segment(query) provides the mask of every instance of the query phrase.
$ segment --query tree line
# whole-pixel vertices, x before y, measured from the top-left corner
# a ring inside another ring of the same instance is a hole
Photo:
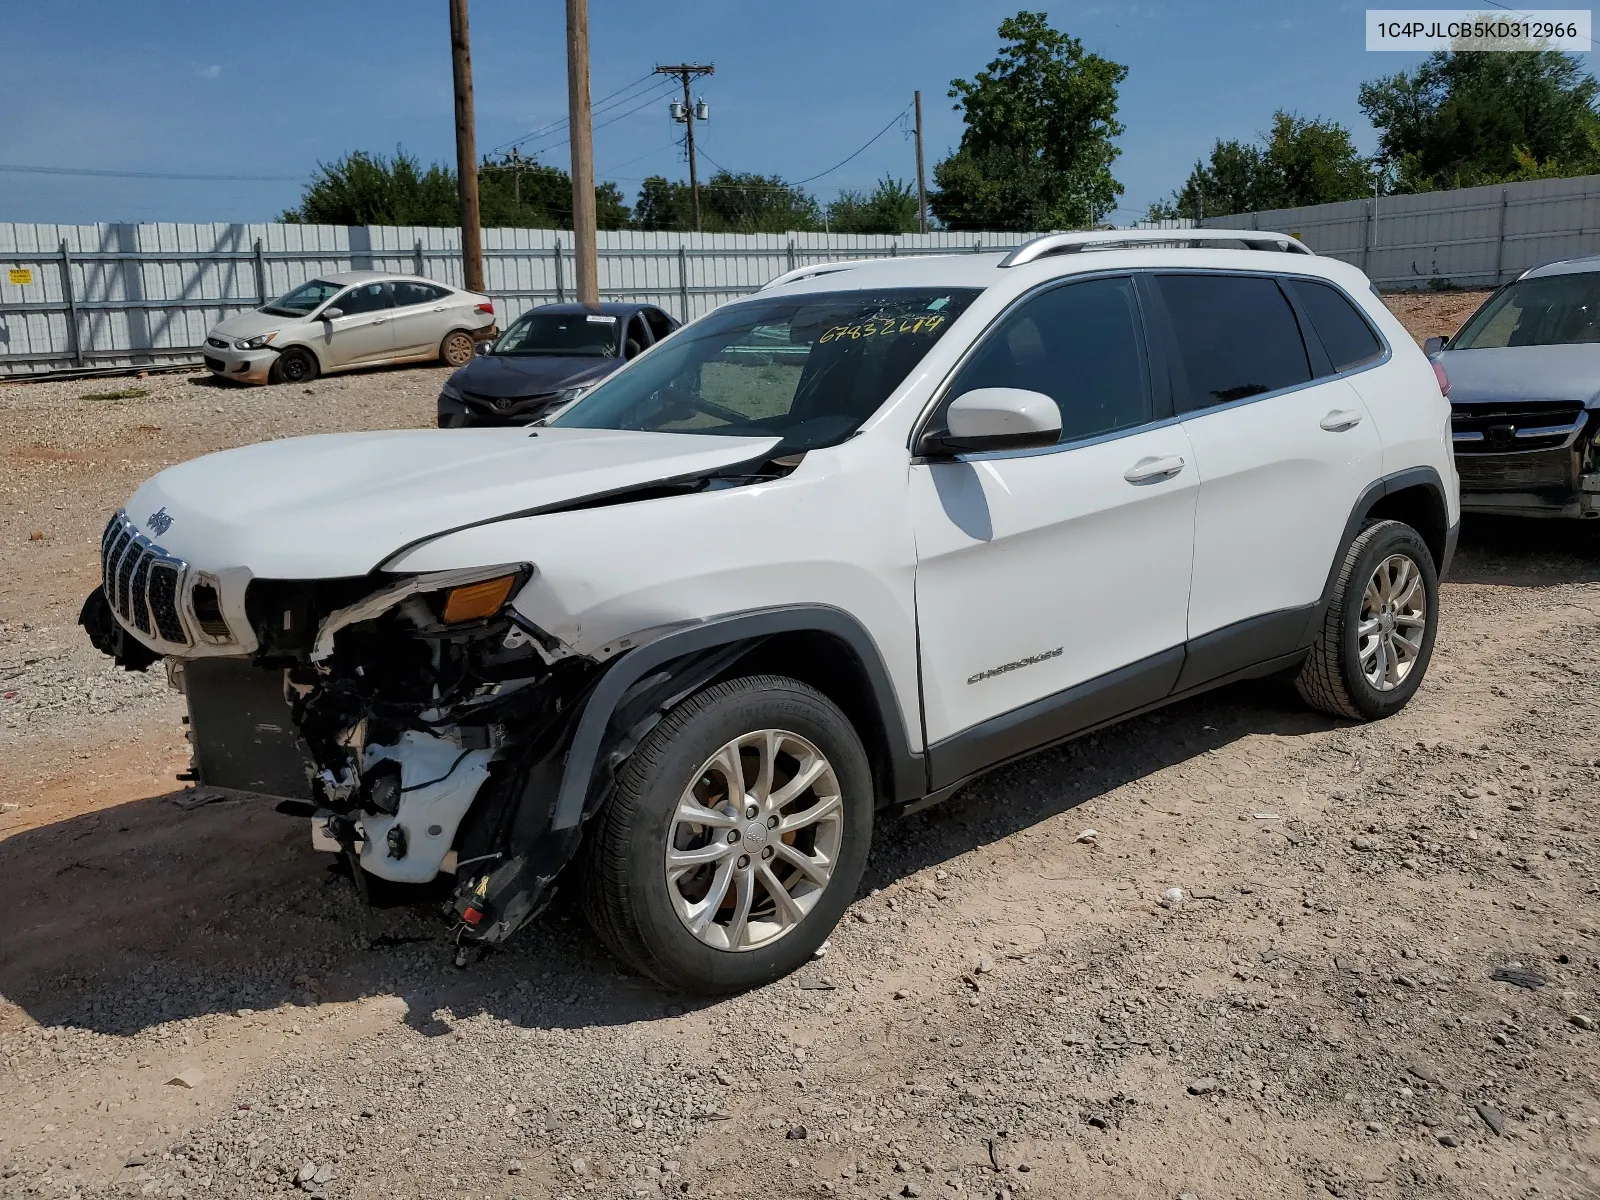
[[[829,229],[850,233],[903,233],[919,227],[915,187],[887,177],[870,192],[844,192],[828,206],[780,177],[720,170],[701,186],[702,228],[708,232],[774,232]],[[284,222],[353,225],[455,226],[460,222],[455,170],[436,163],[424,169],[417,158],[398,148],[392,156],[357,151],[319,167],[297,207],[281,215]],[[485,228],[572,228],[572,186],[569,172],[558,167],[506,156],[479,166],[480,221]],[[597,223],[600,229],[686,230],[693,227],[689,184],[655,176],[645,179],[631,208],[616,182],[600,182],[595,188]]]
[[[1379,135],[1376,155],[1362,156],[1349,130],[1336,121],[1280,110],[1255,140],[1219,139],[1170,197],[1148,206],[1149,219],[1191,218],[1512,181],[1600,173],[1600,85],[1568,54],[1545,50],[1520,53],[1434,53],[1415,69],[1361,84],[1358,104]],[[1118,94],[1129,68],[1084,49],[1080,41],[1051,27],[1044,13],[1023,11],[1000,22],[1000,54],[971,79],[953,79],[949,92],[964,122],[956,149],[934,165],[928,199],[934,222],[951,230],[1036,230],[1081,228],[1103,222],[1125,190],[1112,173],[1124,127],[1117,119]],[[828,205],[780,176],[720,170],[701,186],[702,227],[709,232],[777,232],[827,229],[847,233],[909,233],[919,226],[915,186],[888,176],[869,191],[844,191]],[[426,167],[399,148],[392,157],[358,151],[319,167],[298,205],[281,218],[293,222],[451,226],[459,223],[454,171],[438,163]],[[485,227],[571,228],[571,181],[560,167],[505,157],[479,165],[480,218]],[[692,227],[689,185],[656,175],[644,180],[631,206],[615,182],[596,186],[597,220],[601,229],[685,230]]]

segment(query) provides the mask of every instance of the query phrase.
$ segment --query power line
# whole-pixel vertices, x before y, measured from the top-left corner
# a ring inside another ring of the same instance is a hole
[[[563,118],[524,134],[513,140],[492,148],[488,153],[493,154],[521,145],[526,142],[552,133],[568,125],[568,118]],[[641,84],[651,81],[654,76],[653,72],[622,87],[594,102],[592,110],[595,113],[606,111],[606,105],[611,101],[636,88]],[[625,103],[629,98],[625,98],[617,103]]]
[[[655,103],[674,89],[669,85],[662,89],[648,95],[636,106],[619,113],[607,120],[593,124],[591,129],[598,130],[634,114]],[[566,144],[570,139],[570,135],[565,135],[555,141],[529,148],[527,152],[530,156],[550,151]]]
[[[867,149],[886,133],[900,120],[905,116],[907,109],[903,107],[891,120],[870,139],[854,152],[833,166],[812,176],[795,182],[794,186],[800,186],[831,173],[845,165]]]
[[[184,181],[304,182],[307,176],[251,175],[223,174],[177,173],[38,166],[0,163],[0,172],[76,176],[153,179]]]

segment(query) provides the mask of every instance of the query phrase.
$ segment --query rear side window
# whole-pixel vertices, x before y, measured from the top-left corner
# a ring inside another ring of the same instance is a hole
[[[1179,411],[1191,411],[1301,384],[1311,380],[1309,361],[1292,307],[1273,279],[1263,277],[1188,275],[1158,275],[1155,281],[1169,313],[1187,381],[1187,395],[1177,395]]]
[[[395,305],[401,307],[433,303],[447,298],[449,294],[445,289],[429,284],[410,281],[394,281],[392,285]]]
[[[1286,280],[1309,319],[1312,327],[1324,347],[1335,371],[1344,371],[1379,358],[1383,351],[1382,343],[1364,316],[1338,289],[1326,284],[1304,279]]]
[[[1036,391],[1050,396],[1060,409],[1063,443],[1143,425],[1153,419],[1140,314],[1132,279],[1111,277],[1058,287],[1025,301],[987,336],[973,358],[963,367],[948,392],[952,399],[977,388],[1006,387]]]
[[[359,286],[348,291],[336,299],[334,306],[339,308],[345,316],[372,312],[391,307],[392,302],[388,283],[378,282]]]

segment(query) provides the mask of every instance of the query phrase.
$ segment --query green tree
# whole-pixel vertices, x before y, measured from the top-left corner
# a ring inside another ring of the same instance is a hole
[[[1118,86],[1126,77],[1127,67],[1083,50],[1081,42],[1051,28],[1044,14],[1024,11],[1000,23],[1001,54],[971,80],[953,79],[950,93],[966,124],[957,151],[934,166],[935,190],[930,198],[938,218],[950,229],[1038,229],[1083,227],[1103,220],[1123,190],[1110,171],[1123,127],[1116,119]]]
[[[822,228],[821,209],[814,197],[777,176],[719,170],[701,189],[702,226],[709,231],[752,233],[818,229]]]
[[[418,159],[398,147],[393,158],[357,150],[331,163],[319,163],[317,173],[305,189],[299,206],[281,215],[284,222],[344,225],[393,225],[452,226],[460,224],[454,173],[436,163],[423,170]]]
[[[1315,118],[1303,118],[1280,110],[1274,114],[1272,130],[1251,144],[1233,139],[1215,142],[1208,162],[1197,162],[1185,184],[1167,201],[1150,206],[1149,219],[1212,216],[1323,203],[1372,195],[1377,179],[1372,165],[1359,153],[1348,130],[1336,122]]]
[[[1389,188],[1396,192],[1415,192],[1501,182],[1522,178],[1585,174],[1600,170],[1600,118],[1594,109],[1600,85],[1572,56],[1548,50],[1517,53],[1433,53],[1414,71],[1362,83],[1359,94],[1360,107],[1379,132],[1379,157]]]
[[[822,228],[821,209],[814,197],[777,176],[720,171],[700,186],[701,227],[706,232],[781,232]],[[692,202],[689,184],[658,176],[646,177],[636,200],[633,225],[639,229],[684,231],[693,230]]]
[[[479,169],[480,219],[485,228],[518,227],[572,229],[572,186],[570,174],[559,168],[528,160],[517,161],[506,156],[493,163],[485,161]],[[628,227],[631,215],[621,191],[614,183],[602,182],[595,187],[597,225],[602,231]]]
[[[667,180],[664,176],[651,176],[644,179],[634,207],[634,225],[642,230],[665,231],[680,231],[692,229],[692,212],[690,190],[687,183]]]
[[[317,174],[305,189],[299,206],[281,215],[284,222],[347,225],[405,225],[452,228],[459,225],[459,202],[455,172],[437,163],[423,170],[417,159],[398,148],[392,158],[357,150],[330,164],[319,164]],[[566,171],[527,160],[517,165],[507,157],[497,162],[484,161],[479,170],[480,220],[483,227],[572,228],[571,178]],[[597,221],[601,230],[626,227],[630,215],[617,185],[607,182],[596,186]]]
[[[828,226],[835,231],[845,233],[876,234],[895,234],[916,232],[919,227],[918,199],[913,185],[886,176],[868,193],[846,190],[828,207]]]

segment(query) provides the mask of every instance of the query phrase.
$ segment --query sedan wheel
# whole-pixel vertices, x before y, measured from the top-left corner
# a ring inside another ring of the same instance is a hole
[[[472,337],[466,332],[458,330],[447,335],[441,343],[440,358],[450,367],[461,367],[470,361],[474,352],[474,343]]]

